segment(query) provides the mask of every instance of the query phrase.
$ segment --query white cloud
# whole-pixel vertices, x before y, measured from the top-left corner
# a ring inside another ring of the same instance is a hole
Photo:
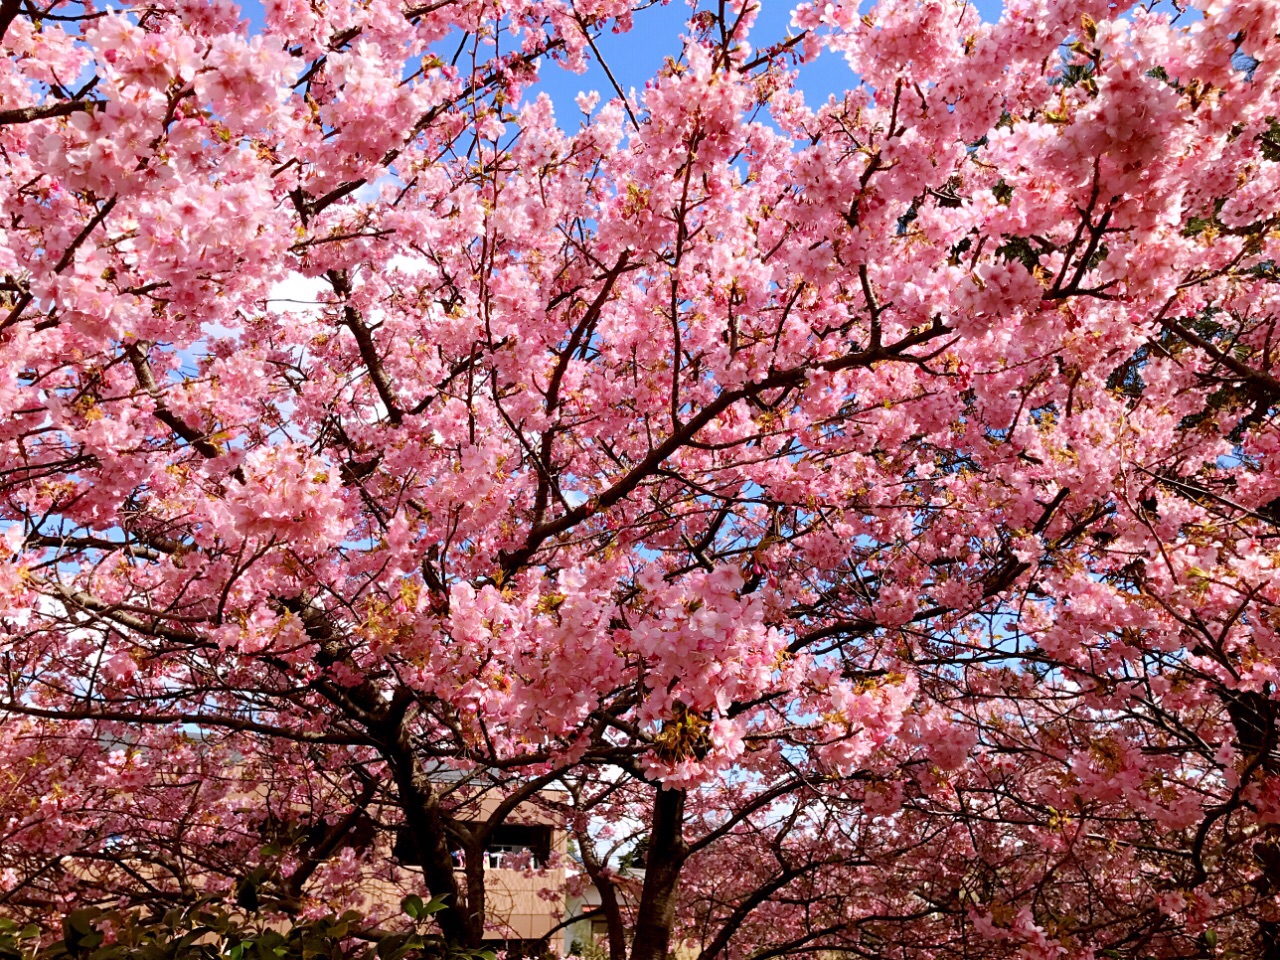
[[[295,272],[272,285],[268,293],[267,303],[270,308],[279,312],[317,316],[321,309],[321,296],[331,288],[326,280],[320,277],[307,277]]]

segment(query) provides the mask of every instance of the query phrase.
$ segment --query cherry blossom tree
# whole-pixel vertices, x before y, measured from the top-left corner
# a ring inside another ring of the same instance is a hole
[[[536,87],[540,72],[583,69],[604,31],[643,29],[645,10],[622,0],[267,1],[260,31],[228,0],[178,0],[113,11],[88,0],[0,2],[0,278],[0,655],[0,910],[36,916],[96,904],[157,910],[226,889],[262,908],[306,917],[368,907],[368,884],[436,899],[438,935],[460,950],[485,937],[485,848],[501,825],[530,805],[546,805],[572,829],[616,960],[660,960],[680,942],[708,960],[840,951],[867,957],[1270,957],[1280,939],[1279,622],[1280,6],[1271,0],[1206,0],[1195,9],[1097,0],[1010,0],[996,24],[955,0],[801,3],[788,36],[757,36],[755,0],[696,7],[666,67],[638,93],[583,94],[573,118]],[[816,56],[849,61],[848,92],[812,103],[796,74]]]

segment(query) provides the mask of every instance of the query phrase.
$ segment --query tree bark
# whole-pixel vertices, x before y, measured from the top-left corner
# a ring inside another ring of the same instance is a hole
[[[20,11],[21,5],[20,0],[0,0],[0,40],[2,40],[5,33],[12,22],[16,17]]]
[[[590,837],[585,832],[577,838],[585,869],[600,895],[602,912],[606,921],[608,936],[610,960],[627,960],[626,932],[625,923],[619,902],[616,887],[611,877],[606,874],[604,866],[592,848]]]
[[[467,841],[464,846],[466,891],[466,913],[464,920],[468,932],[469,946],[478,946],[483,939],[486,902],[485,872],[486,868],[486,844],[472,831],[468,831]]]
[[[398,741],[391,764],[413,852],[422,868],[426,887],[433,898],[442,898],[447,908],[434,915],[446,943],[455,948],[474,948],[479,946],[483,935],[483,901],[480,905],[481,917],[478,925],[472,922],[473,907],[459,883],[452,856],[447,816],[439,804],[439,798],[429,777],[407,744]]]
[[[687,851],[683,833],[683,816],[686,795],[684,791],[659,788],[655,801],[645,877],[637,914],[635,936],[632,943],[631,960],[665,960],[670,950],[671,933],[674,922],[678,882]]]

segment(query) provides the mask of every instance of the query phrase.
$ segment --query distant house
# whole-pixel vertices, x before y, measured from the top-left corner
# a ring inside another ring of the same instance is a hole
[[[548,812],[532,804],[523,804],[494,832],[484,852],[486,891],[486,942],[506,950],[511,955],[528,955],[542,952],[544,940],[554,931],[552,946],[561,947],[560,923],[565,916],[565,902],[561,896],[549,899],[544,891],[562,891],[567,875],[563,862],[567,846],[566,833]],[[393,848],[392,854],[402,866],[418,866],[406,837],[399,836]],[[495,802],[480,805],[476,815],[482,818]]]
[[[558,817],[539,803],[527,802],[517,806],[493,832],[483,854],[486,892],[485,941],[513,957],[539,955],[548,948],[566,955],[576,946],[583,948],[606,934],[602,919],[589,917],[573,922],[573,918],[595,912],[600,902],[599,893],[589,884],[584,889],[568,880],[582,875],[568,852],[568,834]],[[358,882],[363,902],[350,905],[372,916],[399,915],[401,899],[409,890],[405,879],[375,866],[389,858],[410,871],[419,866],[406,833],[397,833],[388,848],[385,840],[377,839],[373,822],[366,816],[352,829],[344,844],[355,848],[360,859],[371,866]],[[140,849],[135,861],[127,836],[111,837],[106,845],[114,857],[81,862],[72,858],[63,868],[81,872],[86,879],[111,885],[109,875],[122,869],[137,878],[139,865],[150,860]],[[306,830],[269,815],[261,824],[263,839],[282,846],[300,845],[304,850],[311,841]],[[501,798],[478,795],[466,803],[477,821],[492,814]],[[232,801],[253,809],[263,803],[267,788],[261,786],[240,794]],[[173,878],[153,865],[141,869],[148,880],[166,886]],[[228,871],[213,871],[204,880],[225,884]],[[440,771],[441,780],[461,779],[452,771]],[[564,896],[567,886],[582,890],[578,896]],[[543,799],[556,800],[555,791],[546,791]],[[455,860],[460,873],[463,866],[459,852]],[[200,883],[199,874],[187,878]]]

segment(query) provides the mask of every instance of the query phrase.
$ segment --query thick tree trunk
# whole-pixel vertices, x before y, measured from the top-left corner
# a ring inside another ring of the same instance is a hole
[[[21,10],[21,4],[20,0],[3,0],[0,3],[0,39],[2,39],[9,26]]]
[[[655,799],[645,876],[637,914],[635,935],[632,943],[631,960],[665,960],[671,948],[671,934],[674,921],[678,882],[687,849],[683,836],[683,815],[686,795],[684,791],[660,788]]]
[[[473,833],[464,848],[466,888],[466,912],[465,921],[471,946],[478,946],[483,939],[486,902],[485,873],[485,844],[477,840]]]
[[[388,703],[370,680],[366,679],[332,698],[339,706],[349,701],[353,717],[364,723],[380,744],[380,751],[392,772],[414,858],[423,870],[425,886],[432,897],[444,900],[446,908],[433,916],[450,948],[478,948],[483,936],[483,879],[477,904],[468,896],[474,884],[468,883],[466,892],[459,883],[453,860],[449,817],[440,807],[434,783],[414,751],[406,723],[414,698],[406,688],[400,687]],[[323,610],[300,598],[281,601],[280,606],[299,615],[309,636],[319,643],[318,662],[323,668],[339,662],[358,672]],[[479,909],[479,921],[472,915]]]
[[[626,928],[615,885],[592,848],[590,837],[579,835],[578,840],[584,867],[600,895],[601,901],[601,909],[607,925],[610,960],[627,960]]]
[[[477,947],[480,938],[473,935],[467,922],[468,906],[465,895],[458,884],[443,813],[440,809],[438,797],[420,772],[411,770],[403,772],[397,768],[396,777],[406,825],[417,862],[422,866],[426,886],[432,897],[439,897],[445,901],[448,908],[434,915],[444,937],[452,947]]]

